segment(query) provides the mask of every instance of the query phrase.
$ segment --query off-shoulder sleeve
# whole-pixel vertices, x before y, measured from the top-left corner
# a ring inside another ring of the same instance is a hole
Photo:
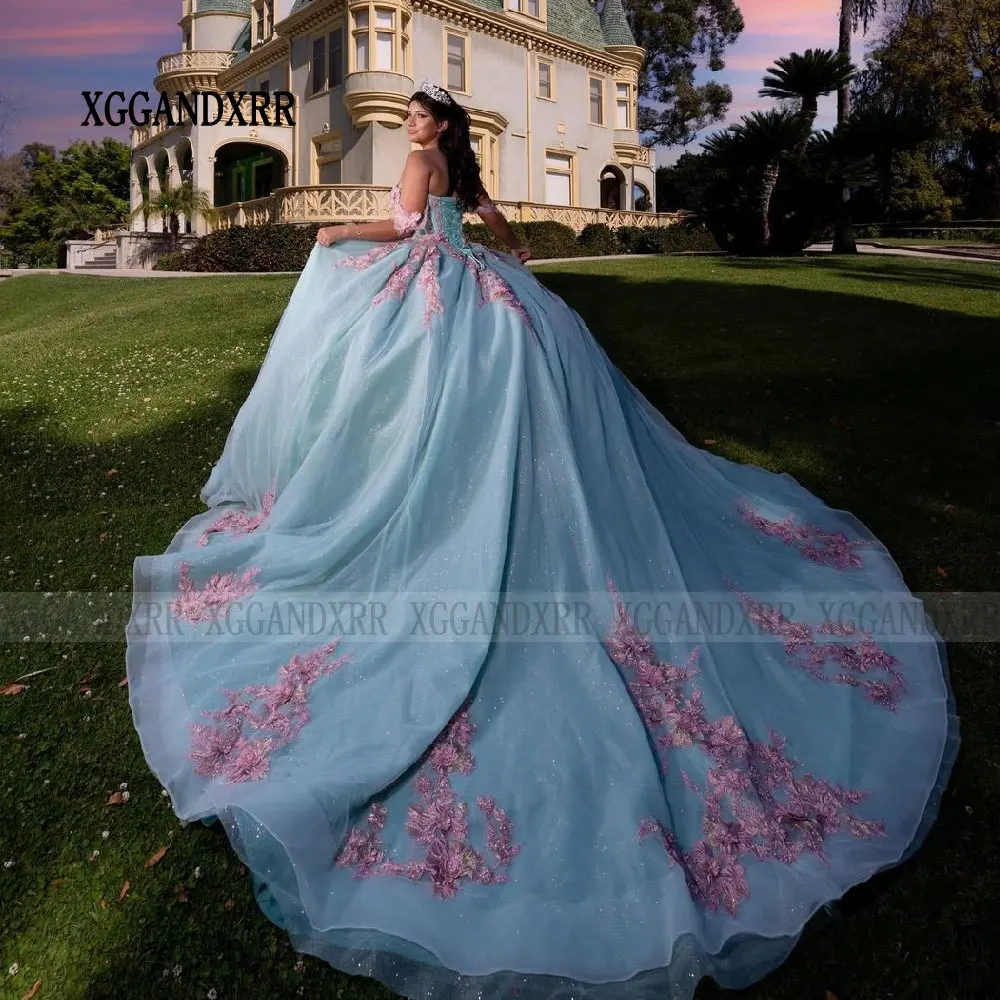
[[[419,211],[413,212],[408,211],[402,206],[400,189],[397,185],[392,188],[389,197],[389,201],[394,229],[399,236],[403,238],[410,236],[416,231],[425,213]]]

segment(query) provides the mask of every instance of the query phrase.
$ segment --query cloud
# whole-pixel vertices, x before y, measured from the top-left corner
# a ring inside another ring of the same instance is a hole
[[[839,0],[798,0],[793,4],[782,3],[775,0],[743,0],[739,5],[744,18],[747,32],[759,33],[775,36],[797,35],[821,38],[827,36],[832,38],[832,43],[836,45],[840,5]]]
[[[4,24],[0,32],[0,52],[10,56],[59,57],[97,57],[138,53],[162,48],[161,38],[176,30],[178,6],[154,3],[137,15],[135,5],[127,0],[87,0],[85,6],[73,0],[4,0]]]

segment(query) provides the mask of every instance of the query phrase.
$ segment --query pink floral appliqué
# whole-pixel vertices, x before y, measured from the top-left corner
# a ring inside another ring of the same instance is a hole
[[[862,558],[855,550],[861,547],[875,545],[872,540],[850,540],[843,532],[830,532],[810,522],[796,522],[792,514],[781,520],[771,520],[764,517],[745,500],[737,502],[737,510],[747,523],[768,536],[778,538],[785,544],[797,549],[801,555],[812,561],[839,569],[860,568],[863,564]]]
[[[401,191],[398,183],[390,189],[389,200],[390,210],[395,231],[402,239],[411,235],[418,229],[425,213],[419,211],[411,212],[403,208],[401,201]]]
[[[232,783],[263,779],[268,774],[270,756],[298,736],[301,730],[310,720],[308,700],[310,686],[322,676],[329,675],[350,659],[350,653],[331,660],[340,638],[303,655],[295,654],[288,663],[280,666],[278,681],[272,685],[250,685],[240,690],[225,690],[226,708],[202,713],[221,725],[191,724],[192,734],[190,757],[194,762],[194,771],[201,776],[221,778]],[[264,735],[249,739],[245,730],[255,730]]]
[[[234,534],[245,534],[255,531],[271,513],[275,498],[275,488],[273,484],[263,497],[261,510],[255,514],[245,510],[228,512],[216,520],[202,533],[197,543],[200,548],[208,544],[209,534],[228,531]]]
[[[737,590],[746,617],[764,633],[784,638],[784,651],[792,664],[805,670],[813,677],[824,682],[848,685],[862,690],[872,702],[893,711],[907,688],[896,657],[877,644],[870,633],[864,631],[853,643],[817,642],[816,636],[856,637],[861,631],[850,622],[827,622],[817,626],[790,620],[778,609],[756,601],[727,581],[727,585]],[[824,668],[829,663],[841,668],[838,672],[827,672]],[[884,672],[882,677],[869,676],[877,672]]]
[[[170,610],[175,616],[193,622],[216,619],[220,611],[257,591],[257,586],[254,581],[260,572],[260,568],[249,568],[238,579],[234,572],[213,575],[201,590],[195,586],[190,576],[191,563],[183,560],[180,564],[178,587],[181,594],[170,603]]]
[[[703,802],[702,838],[685,852],[664,822],[649,816],[639,823],[638,838],[657,837],[672,862],[682,868],[691,898],[712,914],[721,907],[734,917],[749,892],[744,862],[748,857],[791,864],[805,851],[824,859],[826,837],[845,828],[858,839],[885,835],[884,823],[860,819],[850,809],[865,799],[868,793],[844,788],[808,774],[796,775],[797,764],[786,752],[786,741],[772,730],[769,743],[752,743],[733,716],[708,721],[698,688],[687,694],[684,686],[695,674],[696,649],[684,669],[657,661],[648,637],[639,633],[612,581],[608,582],[615,600],[615,616],[604,645],[612,659],[633,677],[627,685],[647,728],[659,748],[697,746],[713,761],[703,790],[683,774],[684,785]]]
[[[497,301],[518,315],[536,341],[537,337],[527,312],[507,282],[489,266],[481,266],[469,255],[452,246],[444,232],[424,229],[422,222],[429,213],[406,213],[399,205],[398,186],[390,194],[395,229],[409,244],[406,258],[395,266],[384,287],[372,300],[373,308],[391,299],[403,299],[415,278],[418,287],[425,295],[424,325],[429,328],[435,315],[444,315],[438,274],[441,255],[445,254],[463,263],[478,285],[478,308]],[[398,251],[398,243],[392,242],[377,245],[364,253],[340,259],[336,266],[361,270],[372,266]]]
[[[405,877],[414,881],[429,880],[434,896],[453,899],[465,880],[485,885],[507,882],[506,869],[521,850],[513,838],[513,826],[505,811],[489,796],[480,796],[476,802],[487,823],[486,846],[497,862],[491,866],[469,842],[467,802],[459,801],[449,779],[453,773],[470,774],[476,766],[469,747],[476,728],[469,718],[467,708],[463,706],[424,755],[422,767],[414,782],[419,798],[409,806],[405,830],[423,850],[423,858],[402,863],[387,857],[381,837],[388,813],[386,806],[380,803],[371,804],[365,825],[353,828],[335,859],[337,866],[355,869],[355,879],[381,874]]]

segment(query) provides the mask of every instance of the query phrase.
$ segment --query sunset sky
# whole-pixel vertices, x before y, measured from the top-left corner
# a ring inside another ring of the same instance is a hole
[[[12,99],[16,113],[4,144],[8,153],[31,141],[50,143],[61,149],[77,138],[100,140],[108,134],[128,142],[128,125],[117,128],[80,127],[87,112],[81,90],[121,90],[129,95],[138,90],[151,90],[157,57],[180,48],[179,30],[180,0],[84,0],[1,0],[6,13],[0,24],[0,89]],[[753,108],[772,106],[772,102],[756,97],[762,74],[776,57],[810,47],[836,47],[838,0],[745,0],[740,4],[747,27],[742,38],[728,53],[726,70],[717,77],[731,84],[735,97],[730,116],[732,121]],[[832,125],[836,99],[828,98],[821,103],[818,127]],[[682,150],[658,150],[659,163],[672,161]],[[855,46],[855,61],[861,61],[862,43]]]

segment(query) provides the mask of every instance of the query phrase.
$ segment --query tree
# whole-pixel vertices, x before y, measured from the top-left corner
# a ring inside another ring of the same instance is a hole
[[[796,53],[777,59],[764,78],[759,95],[784,100],[798,100],[799,112],[805,119],[811,132],[817,115],[819,97],[839,90],[850,82],[856,71],[849,58],[833,50],[808,49],[802,54]]]
[[[697,86],[694,78],[701,59],[712,73],[723,69],[725,48],[736,41],[744,27],[743,18],[734,0],[624,0],[624,11],[636,44],[647,50],[646,64],[639,77],[639,130],[651,145],[681,145],[691,143],[704,128],[723,119],[732,101],[732,89],[713,80]]]
[[[856,97],[864,105],[925,118],[933,135],[921,147],[922,153],[941,175],[949,175],[948,190],[957,182],[965,215],[991,217],[1000,214],[1000,63],[1000,0],[896,0],[892,15],[870,57],[869,67],[859,80]],[[926,188],[926,171],[910,172],[922,188]]]
[[[191,181],[184,181],[179,185],[170,187],[152,194],[148,188],[142,188],[140,204],[129,215],[129,222],[139,218],[145,218],[154,213],[160,214],[165,230],[170,232],[172,245],[176,247],[179,234],[181,215],[193,220],[199,216],[213,217],[215,213],[211,200],[206,192],[194,186]]]
[[[767,112],[756,111],[743,117],[739,123],[708,138],[703,145],[707,155],[720,166],[732,170],[742,164],[744,170],[749,167],[750,185],[748,208],[752,222],[751,248],[756,253],[767,253],[771,248],[772,237],[770,222],[771,199],[778,181],[783,159],[799,148],[809,135],[810,125],[800,114],[787,111],[772,110]]]
[[[0,153],[0,228],[4,225],[9,217],[11,207],[15,199],[26,183],[28,174],[21,154],[13,154],[7,155]]]
[[[57,156],[54,147],[36,143],[25,146],[19,154],[27,177],[10,202],[7,219],[0,233],[6,249],[11,250],[17,260],[37,266],[59,266],[61,242],[67,238],[91,236],[95,228],[111,228],[122,220],[128,211],[128,201],[119,194],[128,186],[129,148],[116,140],[106,139],[101,144],[76,142]]]
[[[853,32],[859,27],[866,32],[880,9],[888,5],[892,0],[840,0],[839,23],[839,54],[850,63]],[[840,215],[834,236],[833,253],[858,253],[850,210],[851,188],[844,186],[842,193]],[[838,127],[845,128],[851,113],[850,99],[851,95],[850,80],[843,82],[838,92]]]

